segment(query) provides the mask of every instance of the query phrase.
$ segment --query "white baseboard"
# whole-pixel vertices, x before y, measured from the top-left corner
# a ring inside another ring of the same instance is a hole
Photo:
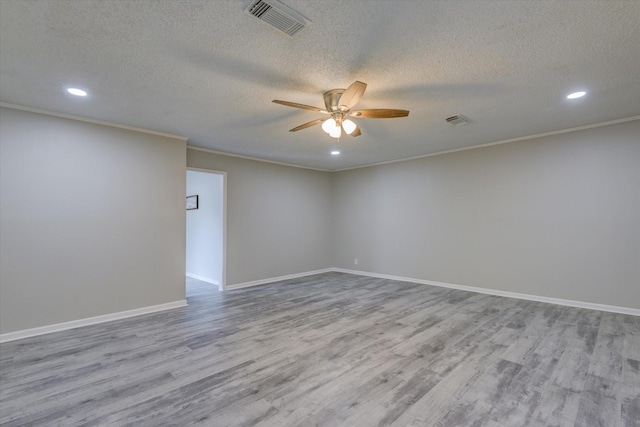
[[[340,268],[333,268],[332,271],[365,276],[429,285],[466,291],[504,297],[520,299],[566,306],[588,309],[629,315],[640,316],[640,309],[631,308],[579,301],[540,296],[535,295],[512,292],[469,286],[452,284],[427,280],[360,271]]]
[[[208,283],[212,284],[216,286],[220,289],[220,283],[217,281],[213,279],[203,276],[187,272],[185,275],[190,278],[191,278]]]
[[[0,343],[61,331],[101,323],[162,311],[188,306],[186,299],[172,302],[151,306],[97,316],[60,323],[13,332],[0,334]]]
[[[554,304],[573,307],[631,315],[640,316],[640,309],[548,297],[476,287],[398,276],[362,271],[339,268],[327,268],[318,270],[240,283],[228,286],[227,290],[256,286],[323,273],[336,272],[422,284],[485,294]],[[116,320],[187,306],[186,299],[173,302],[114,313],[82,319],[50,325],[8,333],[0,334],[0,343],[91,325]],[[192,275],[186,274],[190,277],[203,280]]]
[[[339,268],[328,268],[319,270],[284,276],[276,277],[231,285],[226,288],[229,290],[255,286],[322,273],[333,272],[338,272],[350,274],[422,284],[479,293],[546,303],[608,312],[638,316],[640,316],[640,309],[616,306],[572,300],[548,297],[514,292],[504,291],[486,288],[453,284],[413,278]]]
[[[261,285],[280,281],[298,278],[307,276],[335,271],[335,269],[331,268],[327,268],[325,269],[317,270],[283,276],[275,277],[264,279],[246,282],[231,285],[227,285],[226,290],[231,290]]]

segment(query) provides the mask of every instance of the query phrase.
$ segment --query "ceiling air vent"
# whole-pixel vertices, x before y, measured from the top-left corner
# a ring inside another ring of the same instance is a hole
[[[311,22],[301,15],[285,5],[276,0],[252,0],[245,10],[249,14],[283,32],[291,37]]]
[[[469,123],[469,119],[468,119],[464,116],[460,114],[446,118],[445,120],[448,123],[455,126],[460,126],[465,125]]]

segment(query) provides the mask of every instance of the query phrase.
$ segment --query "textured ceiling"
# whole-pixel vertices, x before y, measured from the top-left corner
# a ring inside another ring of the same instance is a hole
[[[282,0],[313,23],[291,38],[243,12],[250,0],[205,1],[137,0],[126,1],[0,0],[0,98],[2,102],[187,136],[191,145],[298,165],[333,170],[406,158],[640,115],[640,1],[522,1]],[[358,119],[363,136],[332,140],[317,126],[293,133],[287,130],[321,115],[270,103],[274,98],[323,107],[322,92],[334,88],[344,88],[357,79],[369,84],[358,108],[398,108],[412,111],[408,118],[374,120]],[[471,119],[470,125],[456,127],[446,124],[444,118],[460,113]],[[63,92],[68,85],[86,88],[91,95],[80,100]],[[565,95],[583,88],[589,94],[580,100],[566,101]],[[330,149],[342,149],[340,157],[329,156]]]

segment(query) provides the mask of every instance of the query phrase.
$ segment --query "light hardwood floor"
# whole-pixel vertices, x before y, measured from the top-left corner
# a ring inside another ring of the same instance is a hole
[[[189,307],[2,344],[0,348],[0,424],[8,426],[56,425],[215,426],[557,426],[640,426],[640,317],[601,312],[338,273],[329,273],[257,287],[219,293],[204,283],[189,279]]]

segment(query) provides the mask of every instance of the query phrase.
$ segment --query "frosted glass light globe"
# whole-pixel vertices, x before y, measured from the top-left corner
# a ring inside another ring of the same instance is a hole
[[[352,121],[348,119],[346,119],[342,122],[342,126],[345,132],[345,133],[350,135],[356,128],[356,124]]]
[[[330,134],[331,132],[335,130],[336,126],[336,122],[333,118],[329,118],[329,119],[324,121],[322,125],[322,128],[325,132]]]
[[[328,134],[332,137],[335,138],[339,138],[341,135],[342,131],[341,127],[337,126]]]

